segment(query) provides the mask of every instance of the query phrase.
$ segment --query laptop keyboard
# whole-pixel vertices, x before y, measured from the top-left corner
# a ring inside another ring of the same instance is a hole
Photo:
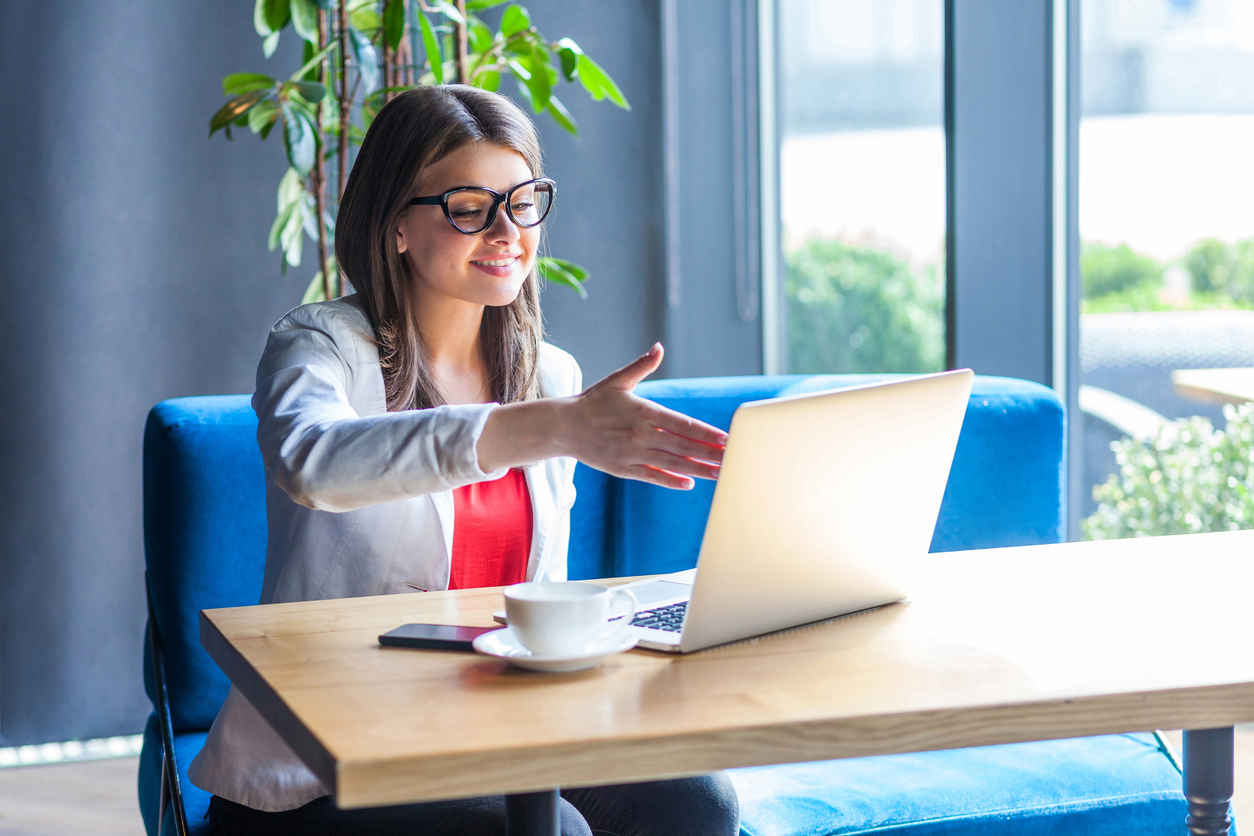
[[[632,622],[632,626],[675,632],[681,632],[688,602],[684,601],[674,604],[657,608],[636,614]]]

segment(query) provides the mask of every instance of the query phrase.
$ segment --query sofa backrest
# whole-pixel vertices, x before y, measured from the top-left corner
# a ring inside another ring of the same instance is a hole
[[[160,403],[150,412],[144,437],[144,520],[147,569],[157,625],[165,645],[171,708],[176,731],[208,728],[225,697],[229,682],[199,645],[199,610],[255,604],[261,590],[266,547],[264,467],[255,441],[256,419],[246,395],[173,399]],[[933,551],[1061,541],[1065,531],[1062,405],[1048,388],[1024,381],[977,376],[932,544]],[[572,513],[569,570],[572,579],[676,571],[694,566],[714,487],[705,481],[689,492],[675,492],[611,477],[579,464],[575,479],[579,494]],[[636,388],[641,395],[726,429],[737,406],[744,401],[864,383],[884,377],[848,375],[713,378],[647,382]],[[151,698],[151,671],[145,672]]]
[[[148,415],[144,438],[144,532],[147,575],[157,626],[166,649],[166,670],[174,730],[207,729],[226,696],[229,682],[199,644],[199,611],[203,609],[254,604],[259,600],[263,577],[267,537],[264,469],[256,440],[257,420],[247,395],[179,398],[158,403]],[[145,654],[145,682],[150,698],[154,696],[149,660]]]
[[[1060,401],[1050,388],[1020,379],[976,376],[931,546],[932,552],[1058,542],[1066,537],[1065,415]],[[580,465],[575,475],[579,497],[573,510],[569,569],[571,578],[622,576],[678,571],[694,567],[715,486],[700,480],[692,491],[676,492],[633,481],[618,480]],[[730,377],[643,382],[636,390],[640,395],[726,430],[737,407],[745,401],[832,389],[901,377],[892,375],[819,375]]]

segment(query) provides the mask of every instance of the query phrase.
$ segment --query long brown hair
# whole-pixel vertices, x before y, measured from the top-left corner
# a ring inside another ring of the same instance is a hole
[[[505,97],[468,85],[418,87],[400,94],[381,109],[366,134],[343,195],[336,224],[335,249],[338,265],[362,300],[378,344],[388,411],[435,407],[445,402],[432,377],[413,311],[413,297],[407,261],[396,250],[396,228],[407,207],[421,171],[467,143],[488,142],[516,151],[526,160],[535,178],[542,176],[540,144],[534,126],[522,110]],[[517,298],[508,305],[486,307],[480,329],[480,348],[489,370],[492,399],[506,403],[540,397],[538,350],[543,334],[537,273],[534,265]]]

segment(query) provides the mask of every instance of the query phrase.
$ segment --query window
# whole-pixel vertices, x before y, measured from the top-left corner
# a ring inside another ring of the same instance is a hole
[[[945,361],[944,306],[944,252],[946,205],[945,144],[943,126],[944,21],[942,0],[779,0],[781,98],[780,207],[785,268],[783,273],[784,371],[796,373],[915,372],[941,370]]]
[[[1098,495],[1083,497],[1083,533],[1091,538],[1252,527],[1250,445],[1234,431],[1251,423],[1248,411],[1235,416],[1228,435],[1222,401],[1244,401],[1238,390],[1254,364],[1254,170],[1254,4],[1244,0],[1082,0],[1082,104],[1079,199],[1083,293],[1080,333],[1085,481]],[[1122,471],[1110,446],[1120,447]]]

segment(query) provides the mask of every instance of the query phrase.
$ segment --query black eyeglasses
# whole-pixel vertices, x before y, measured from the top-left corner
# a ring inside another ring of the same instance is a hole
[[[477,234],[489,228],[495,221],[498,209],[503,203],[509,219],[520,228],[536,227],[545,219],[555,201],[556,185],[551,179],[541,178],[522,183],[502,194],[486,188],[474,187],[462,187],[450,190],[440,195],[413,198],[408,205],[440,205],[448,222],[457,230],[465,234]]]

